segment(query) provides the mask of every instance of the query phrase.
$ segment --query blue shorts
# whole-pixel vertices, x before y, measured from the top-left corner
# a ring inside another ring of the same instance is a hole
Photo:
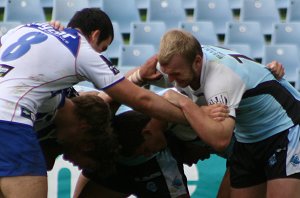
[[[0,121],[0,177],[17,176],[47,176],[46,165],[45,160],[37,138],[36,132],[34,131],[32,126],[27,125],[18,123],[4,121]]]

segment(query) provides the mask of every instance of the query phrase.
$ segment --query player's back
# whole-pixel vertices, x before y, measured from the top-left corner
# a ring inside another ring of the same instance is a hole
[[[13,119],[14,115],[18,110],[21,105],[21,113],[30,114],[34,115],[38,106],[42,103],[45,98],[51,96],[51,93],[64,88],[78,81],[75,69],[76,58],[79,46],[80,37],[77,31],[73,29],[67,29],[63,31],[56,30],[47,23],[33,23],[18,27],[10,31],[1,38],[0,59],[0,89],[2,90],[0,94],[0,106],[4,105],[7,107],[0,117],[1,120]],[[17,118],[15,121],[19,121]]]

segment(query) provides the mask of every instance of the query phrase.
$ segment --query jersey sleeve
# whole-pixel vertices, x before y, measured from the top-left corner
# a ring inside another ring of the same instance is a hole
[[[93,50],[87,43],[83,43],[84,46],[81,46],[79,52],[76,63],[76,73],[82,77],[86,80],[90,81],[94,84],[97,89],[104,89],[109,87],[112,86],[125,78],[123,74],[120,73],[120,72],[107,58]]]
[[[204,94],[208,104],[213,104],[220,103],[224,104],[228,106],[230,111],[229,115],[235,118],[236,116],[236,110],[238,107],[244,93],[246,89],[246,86],[242,79],[234,72],[229,68],[221,65],[217,63],[212,63],[209,68],[209,69],[214,71],[207,72],[206,81],[204,89]]]

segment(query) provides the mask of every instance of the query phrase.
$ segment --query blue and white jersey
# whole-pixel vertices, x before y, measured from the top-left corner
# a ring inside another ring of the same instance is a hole
[[[277,81],[270,71],[263,65],[257,63],[245,56],[229,50],[221,48],[209,46],[203,46],[203,62],[200,80],[200,89],[194,90],[190,87],[181,88],[177,87],[179,91],[184,93],[195,102],[203,96],[208,104],[222,103],[227,105],[230,110],[230,116],[236,119],[235,134],[238,141],[246,143],[250,143],[260,141],[300,123],[300,94],[284,79]]]
[[[37,111],[41,105],[45,101],[53,97],[54,94],[79,82],[85,80],[93,82],[98,89],[104,89],[120,81],[125,77],[102,55],[96,52],[90,45],[83,35],[80,34],[77,30],[68,28],[63,31],[59,31],[55,29],[47,23],[33,23],[18,27],[10,31],[1,38],[0,59],[0,106],[5,108],[0,108],[0,120],[16,122],[31,125],[33,124]]]

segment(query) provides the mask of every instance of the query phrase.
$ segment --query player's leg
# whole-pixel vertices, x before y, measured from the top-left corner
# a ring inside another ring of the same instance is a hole
[[[299,125],[298,125],[291,128],[279,139],[281,144],[277,149],[270,154],[269,163],[270,161],[267,171],[268,178],[267,187],[267,198],[275,198],[284,197],[295,198],[300,196],[300,158],[299,160],[300,152],[300,129]]]
[[[242,198],[240,197],[247,198],[265,198],[266,196],[266,184],[264,183],[262,184],[261,184],[245,188],[231,188],[230,194],[231,198]]]
[[[29,198],[27,197],[36,198],[40,198],[47,197],[47,177],[45,176],[18,176],[14,177],[9,177],[1,178],[0,181],[1,191],[5,196],[7,198]]]
[[[299,198],[300,194],[300,179],[290,178],[287,178],[283,179],[277,179],[268,181],[267,186],[267,198],[280,198],[284,197],[293,198]]]
[[[46,163],[36,136],[36,133],[31,126],[23,124],[19,124],[7,122],[0,122],[0,143],[1,147],[0,152],[0,188],[4,197],[34,197],[40,198],[47,197],[47,180]]]
[[[225,172],[222,180],[218,191],[217,198],[230,198],[230,177],[229,168],[227,168]]]

